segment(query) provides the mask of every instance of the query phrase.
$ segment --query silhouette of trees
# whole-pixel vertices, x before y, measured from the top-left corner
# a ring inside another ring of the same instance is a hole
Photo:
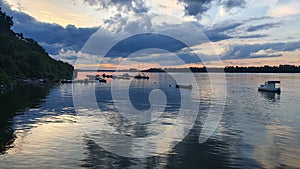
[[[271,66],[266,65],[264,66],[257,67],[253,66],[248,67],[234,66],[228,66],[224,68],[214,68],[210,67],[210,68],[204,67],[200,67],[180,68],[163,68],[165,69],[151,68],[143,71],[146,72],[186,72],[190,71],[195,73],[202,72],[218,72],[237,73],[300,73],[300,66],[291,65],[287,65]]]
[[[229,66],[224,68],[225,73],[226,72],[235,73],[235,72],[240,73],[244,73],[242,72],[249,73],[300,73],[300,66],[290,65],[286,65],[272,66],[264,65],[266,66],[254,67],[255,66],[247,67],[243,67],[235,66],[237,67]]]
[[[14,23],[13,22],[13,17],[9,16],[7,16],[5,12],[2,11],[1,6],[0,9],[0,32],[6,32],[10,31],[10,30]]]
[[[59,79],[68,79],[72,78],[73,70],[73,66],[63,62],[57,61],[50,57],[46,52],[37,42],[32,39],[24,38],[22,33],[16,33],[11,30],[13,23],[12,17],[5,15],[7,14],[0,9],[0,84],[7,83],[10,79],[23,78],[39,78],[52,80]]]

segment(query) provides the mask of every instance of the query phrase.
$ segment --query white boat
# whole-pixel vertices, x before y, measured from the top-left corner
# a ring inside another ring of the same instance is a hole
[[[112,76],[113,79],[121,79],[130,80],[131,76],[127,73],[126,73],[124,74],[123,74],[119,76]]]
[[[261,91],[267,91],[271,92],[280,93],[281,91],[280,87],[278,86],[277,88],[276,84],[280,84],[280,81],[266,81],[265,84],[260,84],[262,85],[258,86],[258,90]]]

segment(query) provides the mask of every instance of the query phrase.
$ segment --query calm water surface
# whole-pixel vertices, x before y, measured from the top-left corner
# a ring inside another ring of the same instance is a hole
[[[170,141],[181,141],[168,152],[151,157],[139,159],[121,157],[106,151],[95,143],[83,130],[73,105],[71,84],[48,86],[24,86],[5,93],[0,94],[0,168],[131,168],[261,168],[300,168],[300,162],[300,74],[227,74],[227,99],[222,119],[213,135],[209,140],[202,144],[198,143],[198,138],[211,101],[211,91],[210,84],[218,81],[218,79],[209,79],[207,74],[195,74],[200,86],[191,90],[181,90],[192,95],[196,89],[200,94],[200,108],[196,123],[192,129],[182,141],[173,136]],[[157,132],[176,125],[173,120],[177,117],[180,106],[179,90],[167,85],[175,83],[167,74],[150,74],[150,80],[133,80],[130,98],[135,108],[141,110],[146,110],[150,107],[148,96],[151,90],[159,88],[165,92],[168,100],[168,104],[161,119],[149,127],[132,125],[120,117],[114,107],[114,101],[110,94],[110,81],[106,84],[77,84],[74,86],[84,92],[88,92],[95,89],[96,99],[103,116],[108,117],[109,123],[120,131],[131,136],[142,137],[149,135],[149,131]],[[272,93],[258,92],[257,86],[267,80],[280,80],[282,91],[280,95]],[[107,138],[105,143],[113,145],[115,140]]]

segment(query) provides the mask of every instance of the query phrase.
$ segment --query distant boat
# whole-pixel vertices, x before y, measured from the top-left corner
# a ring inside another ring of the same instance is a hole
[[[124,78],[128,78],[133,77],[131,76],[127,73],[125,73],[120,76]]]
[[[140,73],[135,76],[133,77],[136,79],[147,79],[148,80],[149,78],[150,77],[142,73],[141,75]]]
[[[260,84],[262,85],[258,86],[258,91],[266,91],[271,92],[280,93],[281,91],[280,87],[276,87],[276,84],[280,84],[280,81],[266,81],[265,84]]]
[[[99,76],[101,75],[87,75],[85,76],[89,79],[85,79],[84,82],[85,83],[91,83],[89,82],[93,83],[96,82],[106,83],[106,80],[101,77]]]
[[[95,81],[97,81],[101,83],[106,83],[107,81],[99,76],[100,75],[96,75],[95,77]]]
[[[63,83],[73,83],[73,80],[68,80],[64,79],[59,82]]]
[[[123,74],[119,76],[112,76],[113,79],[120,79],[131,80],[129,79],[133,76],[131,76],[127,73],[124,73],[126,74]]]
[[[109,75],[103,74],[102,77],[105,78],[113,78],[113,75]]]
[[[175,88],[189,89],[192,89],[193,88],[192,85],[176,85]]]

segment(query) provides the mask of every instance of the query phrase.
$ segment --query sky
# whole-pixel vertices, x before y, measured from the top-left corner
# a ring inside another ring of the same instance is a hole
[[[300,65],[300,0],[188,0],[67,0],[0,0],[0,5],[3,11],[12,16],[14,20],[14,31],[23,33],[25,37],[32,38],[39,42],[53,58],[71,63],[78,68],[92,68],[96,67],[112,69],[119,67],[141,67],[141,62],[150,67],[164,67],[197,66],[201,65],[210,66],[255,66],[289,64]],[[201,55],[200,59],[194,54]]]

